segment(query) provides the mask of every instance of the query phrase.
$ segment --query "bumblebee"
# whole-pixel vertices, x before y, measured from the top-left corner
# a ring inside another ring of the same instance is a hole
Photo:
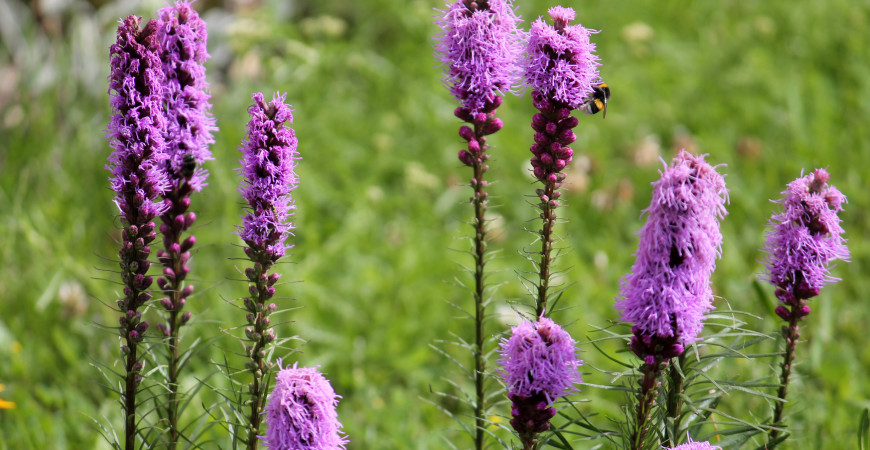
[[[590,115],[595,114],[600,111],[603,111],[603,117],[606,117],[607,101],[610,97],[610,89],[608,85],[604,83],[592,85],[593,93],[581,104],[579,109],[585,113]]]
[[[197,166],[198,162],[194,155],[189,152],[183,155],[182,162],[180,166],[180,173],[183,177],[188,179],[192,177],[194,173]]]

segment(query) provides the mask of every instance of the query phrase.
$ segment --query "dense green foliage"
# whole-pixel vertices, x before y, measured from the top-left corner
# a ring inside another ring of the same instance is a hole
[[[449,390],[444,378],[461,380],[459,370],[428,345],[453,333],[469,340],[473,327],[449,304],[470,305],[471,297],[452,283],[454,276],[467,281],[469,218],[467,171],[455,158],[461,146],[453,100],[439,81],[442,73],[432,56],[433,15],[439,1],[259,1],[231,12],[197,3],[209,25],[209,75],[218,127],[208,188],[193,198],[197,243],[191,277],[198,290],[187,305],[195,317],[185,342],[244,324],[243,314],[225,303],[247,292],[231,258],[243,257],[234,229],[240,212],[236,168],[251,92],[286,91],[294,112],[301,159],[293,255],[280,268],[287,283],[277,289],[293,310],[275,318],[278,336],[297,335],[306,341],[284,359],[319,366],[342,397],[338,413],[355,449],[394,449],[464,447],[470,442],[448,416],[422,399],[440,402],[429,390]],[[749,311],[764,318],[748,325],[768,333],[779,329],[770,285],[756,289],[766,222],[784,185],[806,171],[827,166],[832,182],[850,199],[842,216],[853,259],[832,271],[844,281],[824,288],[804,326],[788,411],[795,435],[785,448],[841,448],[855,446],[860,412],[870,405],[870,346],[866,345],[870,308],[860,293],[870,290],[870,247],[864,237],[870,228],[870,196],[865,180],[870,162],[865,123],[870,110],[870,5],[847,0],[792,2],[652,2],[646,1],[573,3],[582,25],[602,30],[595,38],[603,64],[600,72],[613,91],[607,117],[582,117],[559,232],[563,251],[556,263],[565,291],[555,316],[582,343],[593,329],[619,317],[612,307],[620,277],[630,269],[651,181],[680,146],[705,154],[727,174],[731,203],[723,224],[724,254],[714,278],[717,306]],[[108,53],[118,18],[133,12],[149,18],[164,2],[149,0],[130,12],[128,2],[92,4],[71,0],[36,16],[19,0],[0,3],[0,321],[0,398],[18,403],[16,409],[0,410],[0,448],[90,448],[104,444],[91,418],[120,427],[119,406],[92,363],[118,360],[117,316],[105,305],[115,303],[118,224],[104,165],[110,151],[106,142]],[[527,169],[532,109],[530,95],[508,98],[499,113],[506,127],[491,138],[492,213],[500,215],[493,248],[503,251],[492,265],[500,314],[513,321],[507,302],[526,298],[515,272],[531,269],[519,251],[531,248],[534,211],[527,196],[535,190]],[[183,380],[190,387],[214,372],[213,362],[239,350],[239,343],[224,336],[193,362]],[[589,387],[577,396],[581,410],[619,419],[622,396]],[[764,402],[736,394],[724,400],[729,411],[767,416]],[[764,362],[743,361],[714,369],[753,377],[776,374]],[[556,2],[517,1],[526,25]],[[186,414],[191,421],[218,400],[204,390]],[[582,356],[590,366],[602,364],[602,356],[585,345]],[[587,367],[586,382],[605,385],[612,380]],[[490,330],[507,331],[507,324],[492,320]],[[441,405],[465,415],[459,404]],[[210,439],[226,438],[214,427]]]

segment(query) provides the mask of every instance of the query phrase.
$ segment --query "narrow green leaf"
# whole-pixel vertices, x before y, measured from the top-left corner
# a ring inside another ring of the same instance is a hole
[[[870,450],[868,447],[870,447],[870,409],[866,408],[862,411],[861,417],[859,421],[858,432],[858,446],[859,450]]]

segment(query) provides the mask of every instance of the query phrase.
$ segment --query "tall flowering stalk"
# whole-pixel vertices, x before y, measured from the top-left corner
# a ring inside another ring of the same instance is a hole
[[[114,201],[120,211],[120,222],[122,226],[122,244],[119,253],[124,296],[116,301],[121,315],[119,331],[122,343],[121,348],[125,372],[121,401],[125,417],[125,449],[134,449],[137,433],[136,396],[142,379],[143,361],[139,345],[144,339],[149,322],[142,321],[141,307],[152,297],[149,289],[153,280],[147,273],[150,266],[150,244],[156,237],[154,218],[166,212],[168,205],[158,198],[170,186],[161,168],[166,158],[164,151],[164,137],[166,121],[162,104],[162,87],[164,83],[155,24],[151,20],[140,30],[140,18],[131,15],[122,21],[118,29],[116,42],[111,48],[110,101],[113,113],[108,129],[108,137],[113,151],[108,160],[106,168],[112,172],[111,186],[115,194]]]
[[[722,236],[719,229],[719,221],[726,213],[727,191],[723,177],[700,156],[694,156],[684,150],[677,155],[658,181],[654,182],[651,204],[644,212],[649,216],[640,233],[640,242],[632,272],[623,279],[616,308],[622,310],[621,321],[633,323],[630,349],[642,360],[640,385],[634,433],[631,437],[631,449],[642,448],[649,426],[648,421],[655,399],[660,376],[667,367],[670,359],[681,355],[686,345],[695,341],[703,326],[704,314],[713,308],[710,278],[721,251]]]
[[[196,214],[188,211],[191,203],[190,195],[201,190],[209,173],[198,166],[201,162],[213,159],[208,146],[214,142],[211,132],[216,129],[214,119],[209,115],[210,105],[204,63],[209,56],[206,47],[207,35],[205,23],[187,1],[177,1],[174,6],[165,7],[158,12],[156,35],[161,47],[162,68],[166,78],[163,101],[168,120],[165,136],[167,158],[162,163],[161,167],[168,177],[169,187],[164,196],[170,207],[161,216],[163,224],[160,226],[164,247],[156,253],[163,267],[163,275],[156,280],[164,296],[160,302],[166,311],[165,321],[157,324],[165,337],[168,348],[167,375],[168,394],[165,415],[167,422],[171,448],[175,448],[179,438],[178,423],[179,408],[178,383],[180,364],[180,329],[191,319],[191,312],[182,312],[188,297],[193,293],[194,285],[184,282],[190,270],[188,264],[195,238],[192,234],[182,240],[184,232],[195,222]]]
[[[540,261],[538,265],[539,277],[536,299],[536,318],[546,314],[553,245],[553,231],[557,216],[556,212],[561,194],[559,190],[566,176],[562,171],[572,161],[573,150],[568,146],[577,139],[572,129],[578,125],[578,119],[570,115],[593,91],[592,84],[599,80],[598,58],[594,53],[596,45],[590,42],[590,35],[595,32],[578,25],[567,25],[576,17],[572,8],[555,7],[548,10],[554,25],[549,25],[540,17],[531,27],[527,50],[528,55],[524,63],[525,83],[533,89],[533,104],[539,111],[532,119],[532,127],[535,131],[531,162],[535,178],[543,184],[543,188],[536,190],[543,223],[539,232],[541,242]]]
[[[568,333],[548,318],[541,317],[535,322],[524,321],[512,329],[510,338],[502,340],[500,350],[501,358],[498,363],[502,366],[501,374],[508,389],[508,396],[512,403],[511,419],[510,424],[517,432],[521,440],[524,450],[531,450],[537,444],[537,435],[550,428],[550,419],[556,415],[555,409],[549,406],[559,398],[577,391],[575,384],[582,381],[578,369],[582,362],[575,357],[575,342]]]
[[[344,449],[348,441],[340,435],[342,426],[338,421],[336,409],[340,396],[336,395],[328,380],[315,368],[300,368],[294,363],[293,367],[287,366],[276,373],[275,386],[269,397],[265,412],[267,429],[265,440],[269,448],[274,450],[333,449]]]
[[[772,216],[769,225],[773,228],[768,234],[764,250],[767,254],[767,280],[776,287],[775,294],[781,303],[774,312],[788,324],[782,326],[781,332],[785,340],[786,350],[783,358],[778,396],[781,400],[775,403],[773,424],[777,426],[781,422],[796,345],[800,336],[798,323],[812,311],[807,302],[811,298],[817,296],[824,285],[837,280],[830,275],[829,266],[833,260],[848,260],[849,252],[841,235],[844,231],[841,227],[838,215],[847,198],[833,186],[828,184],[830,176],[825,169],[816,169],[813,173],[799,178],[789,184],[783,198],[776,202],[783,206],[783,212]],[[775,428],[769,434],[770,442],[774,443],[779,434]]]
[[[460,105],[453,114],[468,124],[460,127],[459,134],[467,143],[466,149],[461,150],[458,156],[461,163],[472,168],[470,183],[474,193],[470,200],[474,210],[472,225],[474,232],[475,287],[473,293],[475,308],[474,372],[475,394],[474,414],[475,418],[475,449],[482,449],[484,436],[484,415],[487,408],[484,383],[486,367],[484,322],[486,309],[485,276],[487,234],[486,215],[488,197],[484,175],[489,170],[486,136],[496,132],[503,127],[502,121],[495,117],[497,108],[502,104],[502,96],[517,80],[516,63],[520,50],[520,35],[517,27],[518,19],[509,0],[456,0],[436,20],[443,33],[437,38],[436,52],[447,69],[446,83]]]
[[[241,172],[243,179],[238,190],[248,205],[238,233],[246,245],[244,252],[254,265],[244,270],[249,286],[249,296],[243,300],[248,325],[245,329],[245,351],[249,359],[244,365],[254,379],[248,386],[249,399],[241,407],[248,406],[247,448],[252,450],[256,448],[273,363],[267,360],[267,347],[273,344],[276,338],[269,316],[277,307],[275,303],[267,303],[275,294],[275,284],[281,276],[276,272],[269,273],[275,263],[283,256],[288,247],[285,242],[294,227],[288,220],[295,208],[291,194],[298,182],[295,168],[299,157],[295,133],[289,126],[293,119],[291,107],[284,103],[285,95],[275,94],[271,102],[266,103],[261,92],[252,96],[254,103],[247,109],[251,116],[246,139],[242,144]]]

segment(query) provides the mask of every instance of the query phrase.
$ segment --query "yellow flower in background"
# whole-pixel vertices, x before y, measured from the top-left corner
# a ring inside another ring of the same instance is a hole
[[[17,407],[16,403],[0,399],[0,409],[12,409]],[[4,384],[0,384],[0,392],[4,391],[5,390],[5,386]]]
[[[492,415],[488,417],[490,424],[487,428],[492,431],[495,431],[499,429],[499,424],[503,423],[504,421],[503,417],[494,415]]]

